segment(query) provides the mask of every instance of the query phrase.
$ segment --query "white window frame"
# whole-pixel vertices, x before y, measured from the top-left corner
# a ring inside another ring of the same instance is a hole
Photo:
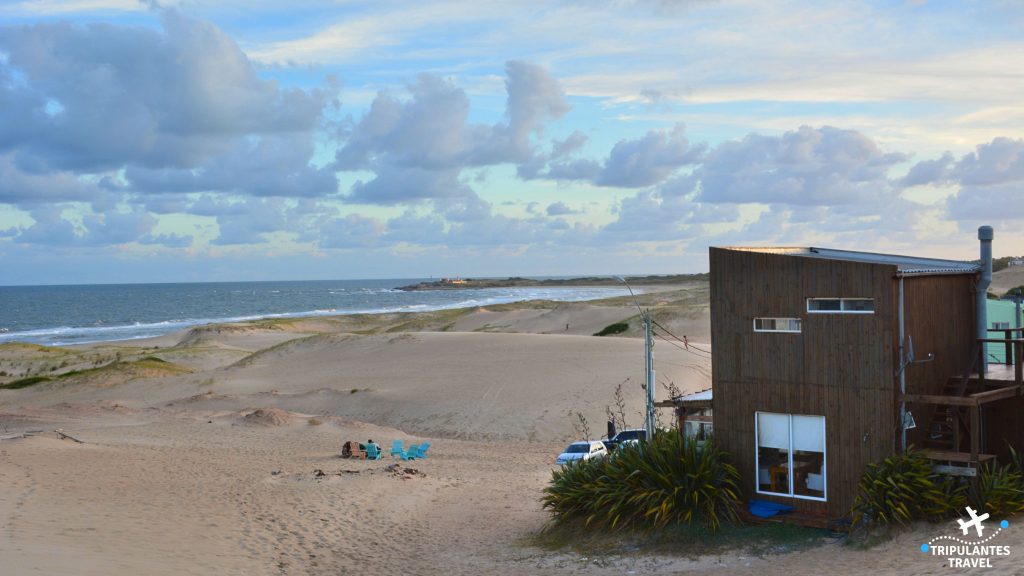
[[[806,309],[809,314],[874,314],[874,298],[847,298],[825,297],[806,298]],[[815,310],[811,308],[811,301],[824,301],[826,300],[831,301],[838,300],[840,303],[840,310]],[[872,301],[872,310],[850,310],[846,309],[846,303],[854,301]]]
[[[992,329],[999,330],[1003,330],[1010,329],[1010,322],[1004,322],[992,321]]]
[[[802,319],[798,318],[765,317],[764,317],[755,317],[753,320],[753,328],[754,332],[775,333],[793,333],[798,334],[802,332]],[[783,329],[762,329],[758,328],[758,320],[788,321],[795,321],[799,324],[797,330]]]
[[[796,416],[807,416],[822,418],[822,425],[826,427],[823,431],[823,455],[821,472],[824,488],[822,497],[816,497],[796,494],[794,488],[793,459],[793,426],[792,419],[795,414],[790,414],[756,411],[754,424],[755,438],[755,492],[761,494],[816,501],[827,501],[828,491],[827,458],[827,431],[826,420],[825,416],[810,414],[806,415],[800,414]],[[787,452],[787,463],[788,467],[787,478],[788,493],[774,492],[761,489],[760,478],[759,454],[760,450],[758,427],[758,419],[760,414],[766,414],[787,416],[789,424],[789,448]]]

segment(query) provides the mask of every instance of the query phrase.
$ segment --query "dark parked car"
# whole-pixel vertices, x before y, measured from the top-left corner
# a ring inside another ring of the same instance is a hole
[[[636,428],[634,429],[628,429],[620,431],[611,438],[602,441],[608,450],[612,450],[621,445],[627,443],[634,443],[646,439],[646,429],[642,428]]]

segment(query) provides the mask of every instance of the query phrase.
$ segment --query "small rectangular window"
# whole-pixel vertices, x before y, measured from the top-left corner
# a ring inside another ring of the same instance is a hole
[[[841,300],[837,298],[833,299],[815,298],[817,299],[808,299],[808,312],[836,312],[841,311]]]
[[[754,318],[754,332],[774,332],[797,333],[801,333],[801,320],[798,318]]]
[[[1003,330],[1010,329],[1010,323],[1008,322],[994,322],[991,324],[993,324],[992,328],[995,329],[1001,329]]]
[[[807,298],[807,311],[810,313],[840,313],[863,314],[872,314],[874,311],[874,298]]]

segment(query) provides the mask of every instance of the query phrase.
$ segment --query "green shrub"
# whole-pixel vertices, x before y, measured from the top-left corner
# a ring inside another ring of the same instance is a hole
[[[1024,458],[1013,446],[1008,444],[1008,448],[1010,453],[1010,460],[1009,465],[1012,471],[1021,475],[1024,479]]]
[[[1015,464],[1009,464],[1002,466],[997,466],[993,463],[986,463],[981,468],[975,482],[971,483],[967,493],[972,506],[977,510],[983,510],[997,516],[1009,516],[1024,510],[1024,477],[1014,469]]]
[[[699,447],[695,441],[686,442],[678,432],[659,432],[651,441],[623,446],[606,457],[573,463],[553,472],[551,483],[544,491],[543,505],[553,513],[556,522],[571,523],[582,519],[587,527],[618,529],[629,527],[651,528],[698,523],[715,532],[723,522],[736,522],[739,504],[737,483],[739,476],[737,470],[727,462],[727,456],[709,441]]]
[[[0,389],[21,389],[43,382],[51,380],[46,376],[33,376],[13,381],[6,384],[0,385]]]
[[[906,524],[921,519],[936,521],[957,514],[967,504],[966,487],[954,478],[941,476],[932,471],[932,465],[922,452],[911,449],[906,452],[892,456],[878,463],[870,464],[859,482],[859,492],[853,508],[853,524]]]
[[[629,326],[627,322],[618,322],[607,326],[600,331],[592,335],[597,336],[605,336],[618,334],[626,332],[628,330]]]

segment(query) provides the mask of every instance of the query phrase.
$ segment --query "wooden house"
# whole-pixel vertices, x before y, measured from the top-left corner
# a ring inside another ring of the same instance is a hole
[[[1020,331],[1008,345],[1017,347],[1015,369],[978,373],[979,340],[976,328],[976,288],[981,273],[977,263],[811,248],[710,248],[710,261],[714,431],[717,443],[732,455],[741,476],[743,496],[793,505],[801,512],[831,517],[845,516],[853,506],[859,480],[867,466],[909,446],[929,449],[937,470],[972,475],[979,463],[1005,452],[1007,440],[1023,447],[1024,430],[1015,417],[1024,407],[1022,396]]]

